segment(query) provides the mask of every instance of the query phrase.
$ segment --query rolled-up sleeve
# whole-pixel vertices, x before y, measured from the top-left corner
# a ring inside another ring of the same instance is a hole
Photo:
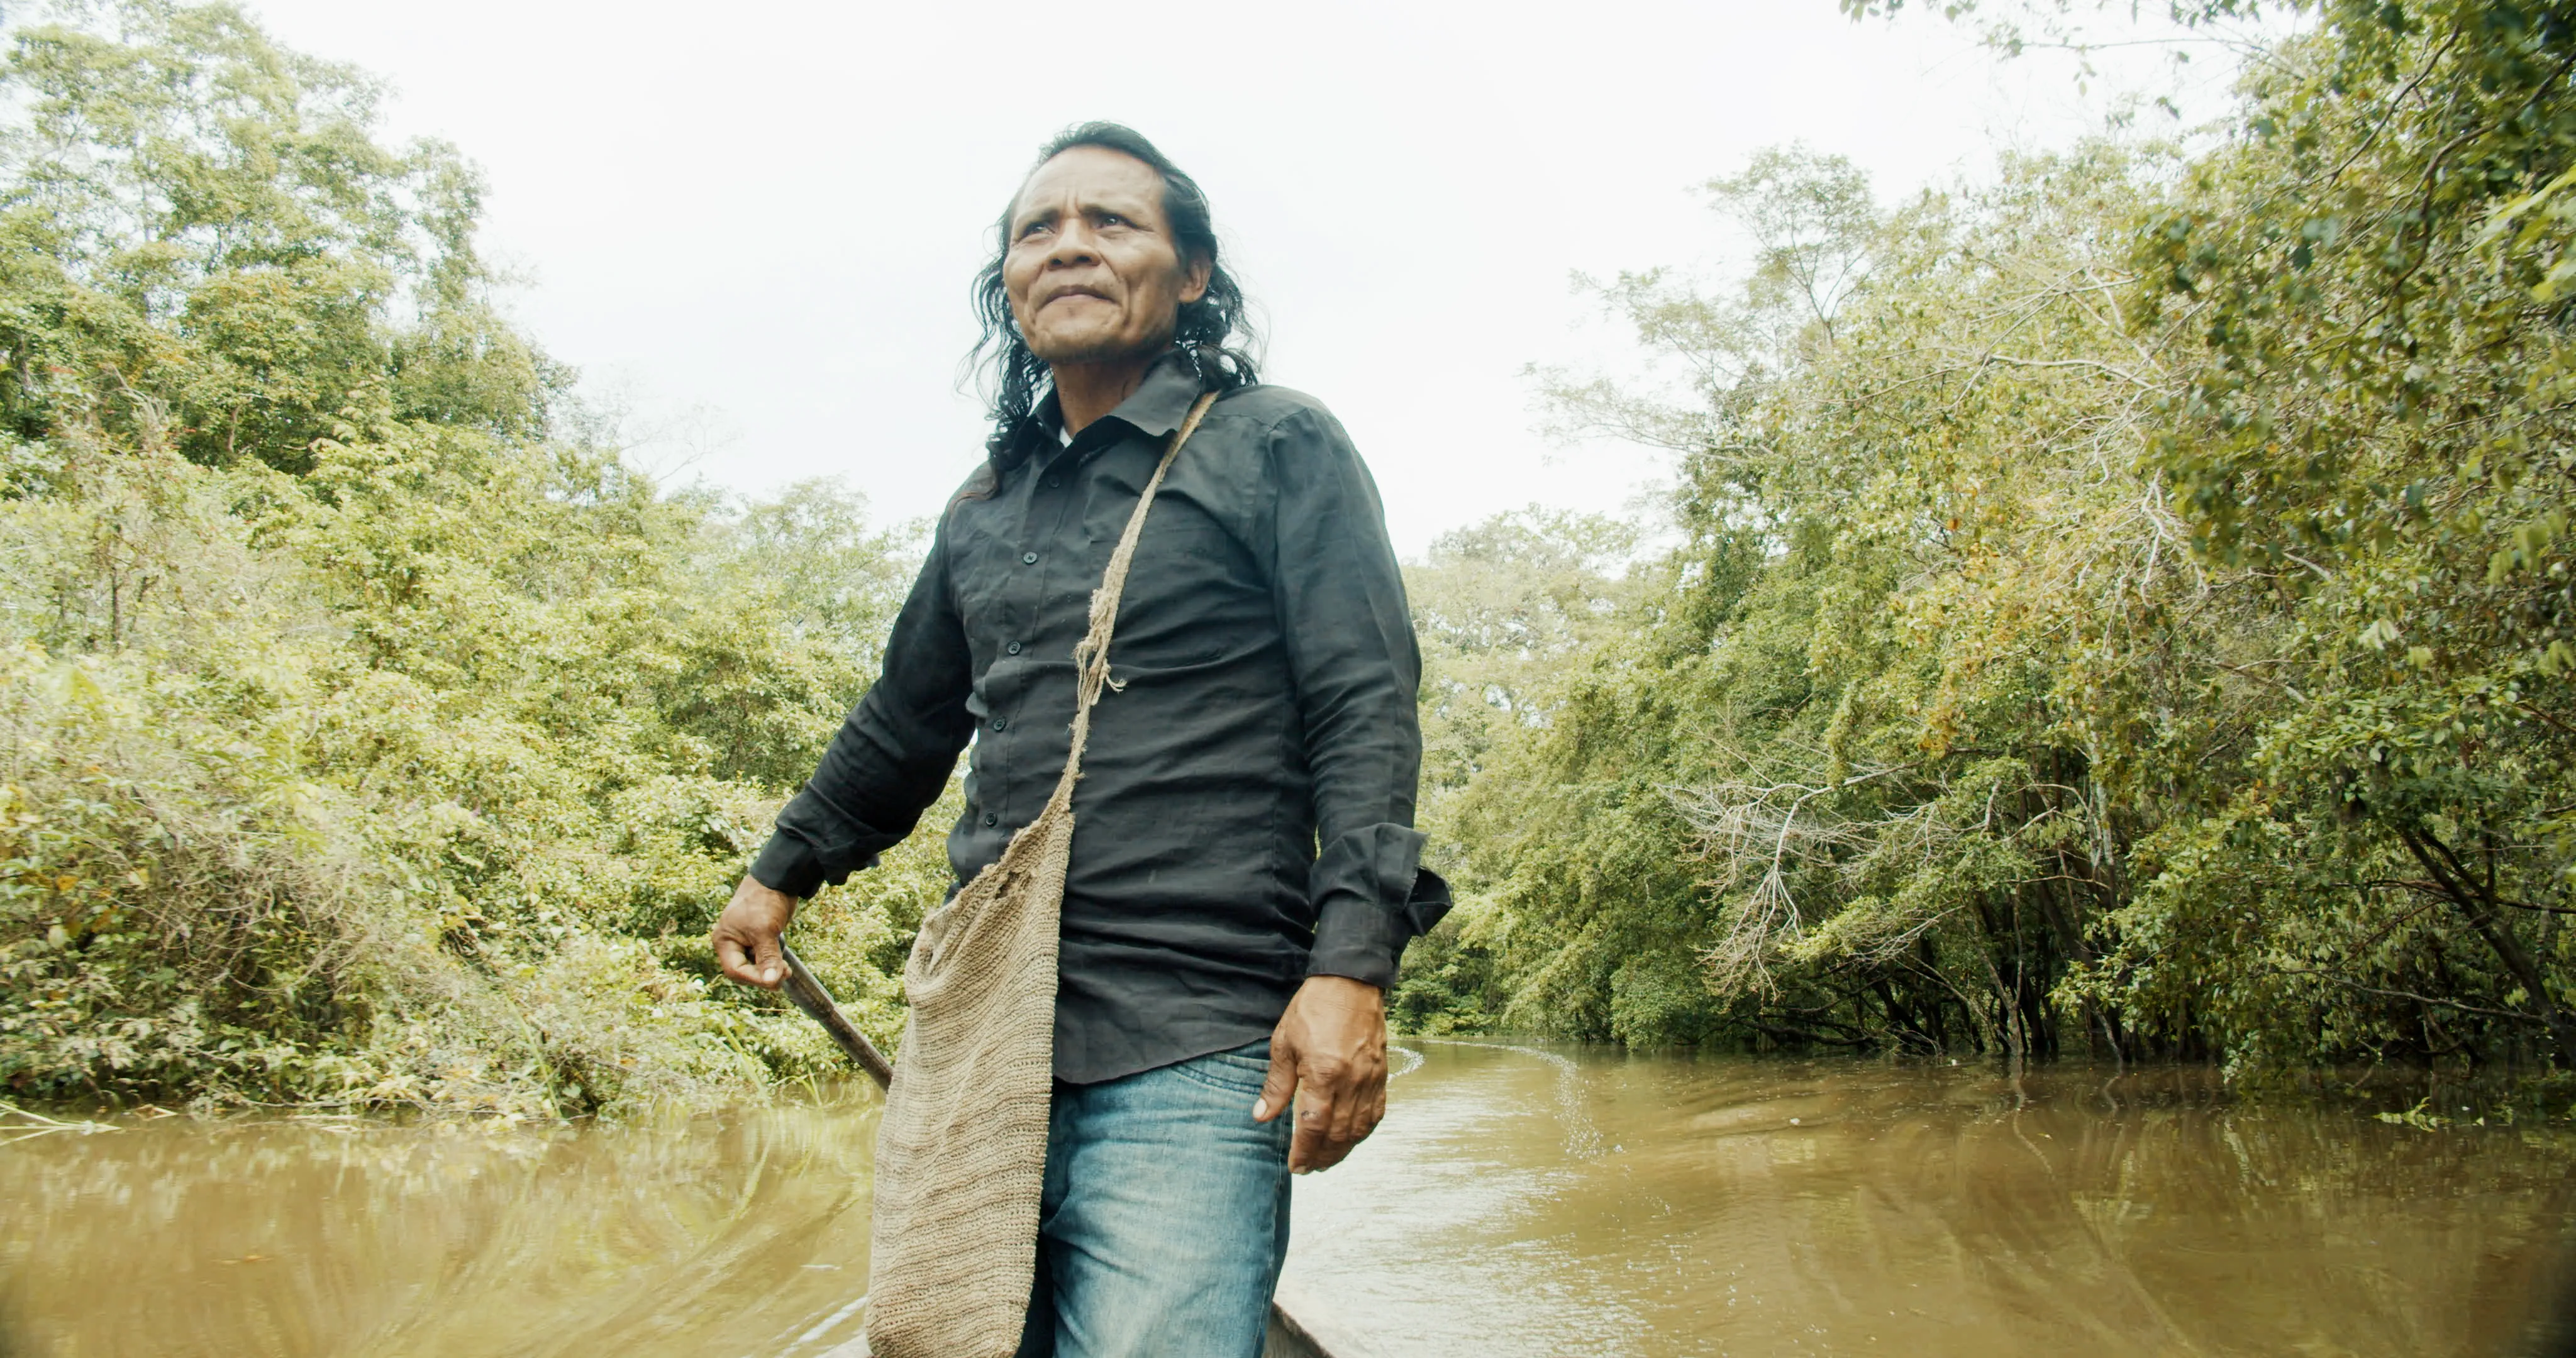
[[[1417,705],[1420,659],[1400,575],[1373,480],[1337,420],[1311,407],[1280,419],[1268,442],[1278,494],[1274,510],[1272,581],[1302,725],[1320,845],[1308,885],[1317,921],[1308,974],[1343,976],[1390,988],[1406,942],[1438,921],[1449,905],[1446,885],[1419,865],[1424,836],[1413,827],[1421,749]]]
[[[888,638],[882,675],[850,712],[803,790],[786,805],[750,873],[771,889],[802,898],[863,868],[913,831],[922,811],[938,797],[973,729],[967,701],[972,683],[971,658],[948,575],[945,520]]]

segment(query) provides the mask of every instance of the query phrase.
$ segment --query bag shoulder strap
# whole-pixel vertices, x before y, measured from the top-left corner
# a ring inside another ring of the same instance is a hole
[[[1119,687],[1109,679],[1108,653],[1123,589],[1144,522],[1169,469],[1219,394],[1210,392],[1201,395],[1173,434],[1163,456],[1144,487],[1107,564],[1102,581],[1090,600],[1088,633],[1075,647],[1074,658],[1079,671],[1077,701],[1068,760],[1051,801],[1069,803],[1087,742],[1091,712],[1104,687]]]

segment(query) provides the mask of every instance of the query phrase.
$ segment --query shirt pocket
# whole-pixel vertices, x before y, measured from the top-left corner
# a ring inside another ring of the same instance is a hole
[[[1175,513],[1168,522],[1158,523],[1150,516],[1140,535],[1130,572],[1130,581],[1211,578],[1221,581],[1229,576],[1238,549],[1230,532],[1201,516]]]
[[[1251,568],[1250,556],[1228,530],[1183,506],[1163,523],[1159,503],[1144,527],[1123,589],[1112,664],[1161,669],[1203,664],[1220,658],[1243,645],[1251,628],[1270,615],[1270,604]]]

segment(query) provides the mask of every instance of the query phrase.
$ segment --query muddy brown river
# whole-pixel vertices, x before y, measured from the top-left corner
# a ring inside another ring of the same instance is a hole
[[[1483,1355],[2526,1355],[2576,1276],[2567,1253],[2576,1134],[2560,1126],[2423,1129],[2373,1119],[2389,1100],[2230,1098],[2201,1070],[2038,1069],[1654,1056],[1406,1040],[1386,1126],[1341,1169],[1299,1182],[1288,1299],[1377,1358]],[[126,1122],[110,1133],[40,1135],[0,1145],[0,1355],[607,1355],[818,1358],[856,1338],[865,1293],[871,1094],[825,1100],[645,1126],[505,1130],[324,1121]]]

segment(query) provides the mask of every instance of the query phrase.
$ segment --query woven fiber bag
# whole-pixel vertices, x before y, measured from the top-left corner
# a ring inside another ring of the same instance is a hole
[[[1108,653],[1123,587],[1142,527],[1164,476],[1216,397],[1201,396],[1175,433],[1131,514],[1090,604],[1088,633],[1074,651],[1079,687],[1068,761],[1040,816],[1016,832],[1001,856],[923,921],[903,978],[910,1012],[882,1119],[876,1160],[866,1338],[876,1358],[1009,1358],[1017,1350],[1031,1288],[1049,1126],[1060,913],[1074,827],[1072,803],[1094,705],[1109,682]]]

